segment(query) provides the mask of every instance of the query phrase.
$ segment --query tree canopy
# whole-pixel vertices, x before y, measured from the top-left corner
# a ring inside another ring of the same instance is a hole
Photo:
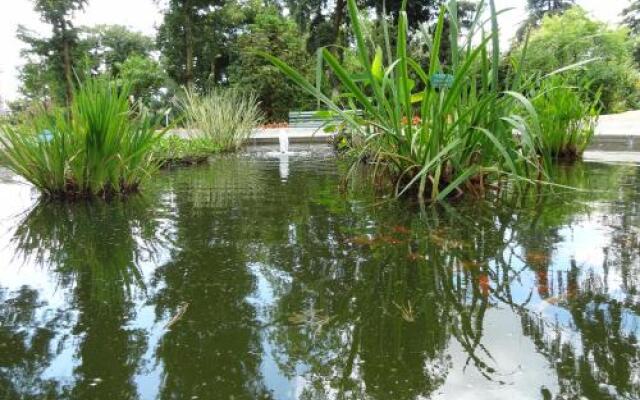
[[[50,80],[60,83],[54,87],[49,88],[51,94],[58,97],[63,97],[68,104],[71,100],[74,84],[73,74],[74,64],[78,60],[74,55],[78,37],[78,33],[72,22],[73,13],[84,8],[88,0],[33,0],[35,11],[39,13],[42,21],[50,25],[53,33],[50,38],[40,38],[34,35],[23,27],[19,28],[18,37],[31,47],[23,51],[23,55],[32,57],[26,70],[33,70],[38,63],[45,65],[45,71],[40,71],[38,79],[30,74],[31,83],[45,79],[44,75],[48,75]]]
[[[221,86],[239,86],[259,94],[262,106],[270,119],[285,119],[287,109],[306,106],[308,99],[256,54],[258,50],[271,52],[307,73],[312,81],[317,48],[328,47],[341,58],[348,61],[353,43],[345,0],[168,0],[163,3],[163,20],[154,39],[119,25],[102,25],[78,28],[71,23],[74,13],[84,8],[90,0],[32,0],[34,8],[51,28],[51,35],[40,36],[22,26],[17,35],[25,44],[22,54],[26,61],[20,70],[21,92],[26,99],[64,104],[69,102],[76,82],[90,75],[106,74],[115,79],[131,79],[137,96],[148,103],[169,91],[160,89],[187,87],[202,92]],[[635,69],[629,66],[630,54],[640,60],[640,46],[634,45],[640,32],[640,1],[633,1],[623,14],[629,30],[612,29],[589,19],[585,12],[572,8],[576,0],[527,0],[528,19],[519,32],[521,40],[527,31],[533,30],[528,69],[546,71],[596,55],[602,58],[587,68],[590,79],[603,90],[603,100],[611,110],[627,107],[635,95]],[[430,44],[419,38],[431,37],[438,14],[448,0],[413,0],[407,2],[411,47],[417,54]],[[395,22],[402,6],[402,0],[357,0],[369,34],[378,40],[382,34],[381,17],[389,22],[392,36]],[[473,16],[477,6],[477,1],[459,0],[457,9],[463,29]],[[445,19],[442,48],[450,46],[449,24]],[[336,85],[332,77],[325,77],[327,86]]]
[[[579,69],[564,73],[573,77],[574,81],[580,80],[590,84],[594,91],[601,90],[602,103],[606,112],[622,111],[636,105],[636,85],[638,74],[634,66],[631,43],[626,28],[611,28],[607,24],[590,19],[586,11],[579,7],[573,7],[558,15],[547,15],[541,21],[539,27],[532,32],[529,41],[525,69],[530,73],[548,74],[560,68],[577,63],[590,61]],[[521,44],[517,50],[521,50]]]

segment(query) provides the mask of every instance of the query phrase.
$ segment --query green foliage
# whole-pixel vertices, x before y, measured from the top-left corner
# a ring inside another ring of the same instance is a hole
[[[640,1],[636,0],[633,0],[629,6],[623,10],[622,16],[624,17],[623,23],[629,28],[632,35],[631,39],[633,42],[634,51],[633,49],[634,58],[636,62],[636,65],[640,65],[640,39],[637,34],[640,34]]]
[[[583,87],[573,87],[566,85],[564,77],[554,76],[544,80],[536,95],[531,100],[538,114],[541,130],[541,144],[544,151],[555,158],[570,161],[580,158],[594,135],[599,113],[597,104],[599,99],[590,100],[582,94],[589,92]]]
[[[153,39],[141,33],[131,30],[124,26],[118,25],[99,25],[94,27],[86,27],[82,29],[83,37],[79,45],[87,56],[91,61],[92,66],[95,71],[103,71],[112,77],[116,77],[119,73],[121,64],[131,57],[148,58],[154,49],[155,45]]]
[[[583,9],[575,7],[558,16],[546,16],[542,21],[540,27],[531,33],[527,51],[526,63],[524,67],[526,73],[543,75],[563,66],[594,59],[582,69],[568,73],[569,81],[577,83],[585,81],[590,82],[593,89],[601,91],[600,99],[605,112],[617,112],[626,110],[637,106],[638,73],[634,66],[627,30],[623,28],[610,28],[606,24],[591,20]],[[514,54],[521,54],[524,44],[520,44]]]
[[[240,1],[232,0],[221,2],[217,0],[169,0],[165,11],[163,24],[159,28],[157,40],[168,75],[180,85],[201,90],[205,90],[213,87],[224,79],[230,60],[231,47],[237,37],[242,31],[247,18],[247,10]]]
[[[161,164],[165,166],[187,164],[195,164],[206,161],[208,157],[221,151],[216,143],[207,137],[201,137],[183,138],[173,135],[167,135],[158,141],[154,149],[154,156]]]
[[[636,34],[640,33],[640,1],[636,0],[632,0],[629,6],[624,9],[622,14],[624,18],[624,24],[628,26],[632,33]]]
[[[314,103],[308,95],[291,82],[283,79],[279,70],[266,60],[258,55],[258,51],[264,51],[279,57],[289,64],[294,65],[307,77],[311,76],[312,65],[314,58],[309,56],[305,49],[305,40],[300,34],[294,23],[278,14],[274,8],[266,8],[258,14],[253,24],[249,25],[247,32],[238,39],[237,48],[237,57],[230,69],[229,79],[232,85],[257,93],[260,102],[260,106],[269,121],[278,121],[287,120],[288,111],[294,109],[303,109],[311,107]]]
[[[136,95],[140,95],[139,88],[158,88],[157,79],[160,67],[151,57],[154,46],[152,39],[140,33],[129,30],[125,27],[117,25],[100,25],[95,27],[75,29],[66,33],[74,36],[69,51],[72,86],[91,75],[104,74],[114,78],[120,74],[122,65],[130,58],[134,58],[140,67],[147,67],[150,75],[145,81],[155,80],[156,84],[146,86],[139,84],[140,76],[135,84]],[[50,103],[63,104],[66,98],[67,82],[64,66],[55,48],[60,44],[52,38],[42,38],[21,26],[17,36],[29,46],[21,52],[27,61],[20,71],[21,91],[24,96],[31,100]],[[129,65],[128,73],[131,74],[131,68],[135,65]],[[163,76],[161,84],[167,79]],[[143,58],[145,65],[140,65]]]
[[[148,57],[135,55],[128,58],[118,66],[119,72],[118,77],[130,85],[133,96],[147,106],[152,106],[160,100],[163,96],[160,89],[167,83],[168,78],[160,63]]]
[[[3,156],[9,168],[26,179],[48,197],[70,199],[96,197],[109,198],[115,195],[124,195],[138,190],[140,185],[158,166],[151,156],[151,152],[160,135],[155,133],[152,121],[141,112],[135,118],[129,110],[129,86],[118,88],[108,79],[95,79],[84,82],[77,91],[69,110],[55,109],[51,111],[43,110],[23,125],[16,127],[4,126],[0,138]]]
[[[188,91],[181,102],[181,106],[184,111],[185,120],[187,128],[196,134],[194,136],[208,139],[213,147],[222,151],[231,151],[239,149],[262,120],[262,115],[255,95],[250,94],[234,89],[213,89],[206,95],[199,95]]]
[[[78,34],[71,22],[73,11],[82,10],[87,3],[87,0],[33,0],[35,11],[40,14],[42,21],[52,26],[52,37],[43,39],[36,37],[20,27],[18,36],[31,47],[27,52],[40,59],[32,62],[39,62],[48,69],[49,79],[57,84],[55,88],[57,91],[55,95],[69,104],[72,98],[74,85],[73,76],[74,61],[78,61],[74,56],[77,46]]]
[[[436,22],[440,13],[441,8],[447,4],[448,0],[417,0],[413,1],[399,0],[365,0],[364,4],[369,7],[375,9],[377,15],[383,15],[383,9],[397,21],[404,3],[404,11],[407,15],[408,23],[411,28],[417,28],[422,24],[430,25]],[[475,9],[475,2],[471,1],[457,1],[458,13],[459,21],[463,21],[468,16],[473,16]]]
[[[441,200],[455,194],[462,195],[464,189],[473,193],[482,192],[484,180],[506,174],[526,179],[533,174],[539,176],[544,173],[538,161],[538,132],[533,105],[516,91],[505,93],[498,76],[500,56],[497,18],[494,2],[489,1],[492,14],[490,35],[486,36],[479,21],[471,25],[465,46],[458,46],[459,20],[449,14],[451,46],[442,48],[446,9],[441,12],[432,42],[429,68],[425,70],[407,54],[408,21],[406,13],[400,11],[395,54],[391,52],[391,42],[388,35],[372,56],[362,28],[355,0],[349,0],[348,7],[362,73],[356,78],[349,73],[330,51],[323,51],[324,61],[346,91],[341,96],[347,99],[351,109],[346,111],[283,61],[268,54],[263,54],[296,83],[323,102],[333,114],[339,115],[364,145],[358,156],[375,165],[377,171],[384,170],[395,180],[398,196],[412,190],[421,199]],[[450,89],[436,89],[430,82],[431,76],[442,71],[452,74],[455,81]],[[450,52],[451,66],[440,64],[441,50]],[[520,144],[516,143],[512,134],[514,128],[521,132]],[[529,112],[524,117],[514,113],[519,106]],[[453,0],[448,5],[447,10],[458,10],[457,2]],[[479,45],[474,46],[474,34],[478,34]],[[517,72],[511,81],[519,82]],[[479,14],[475,21],[483,20]]]
[[[550,15],[559,14],[571,8],[577,2],[574,0],[527,0],[527,11],[529,12],[530,16],[529,22],[533,22],[533,26],[536,26],[539,21],[545,16]]]

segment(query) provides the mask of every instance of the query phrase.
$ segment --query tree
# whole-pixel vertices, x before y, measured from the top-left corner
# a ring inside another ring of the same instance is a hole
[[[562,12],[570,8],[575,4],[575,0],[527,0],[527,9],[529,13],[537,16],[539,20],[544,16],[550,13],[554,14]]]
[[[633,34],[640,34],[640,0],[633,0],[629,6],[623,10],[622,15],[624,24],[628,26]]]
[[[303,71],[310,72],[310,67],[314,59],[307,54],[305,47],[305,38],[301,36],[297,27],[293,21],[280,15],[278,11],[272,7],[265,7],[258,10],[254,22],[247,27],[247,32],[238,38],[236,49],[236,58],[230,67],[229,78],[231,84],[255,92],[259,97],[262,108],[268,119],[277,121],[286,120],[289,109],[302,108],[313,103],[305,93],[300,90],[297,86],[285,78],[277,68],[258,54],[259,50],[275,56]]]
[[[640,31],[640,0],[634,0],[628,7],[624,9],[622,14],[623,18],[623,23],[630,29],[630,33],[633,35],[634,45],[634,56],[637,65],[640,65],[640,37],[639,39]]]
[[[322,18],[327,5],[327,0],[284,0],[284,6],[288,9],[289,15],[296,23],[302,32],[307,31],[310,27],[318,18]]]
[[[547,15],[556,15],[565,11],[575,5],[575,0],[527,0],[527,10],[530,15],[517,32],[517,38],[522,41],[527,31],[538,26],[543,17]]]
[[[47,61],[50,59],[46,56],[50,54],[50,40],[40,38],[24,27],[20,26],[18,30],[18,36],[21,40],[29,45],[28,49],[21,50],[21,56],[27,60],[19,70],[19,79],[21,83],[19,90],[21,94],[31,101],[44,102],[49,102],[55,97],[60,99],[64,99],[64,77],[57,73],[60,67],[56,68]]]
[[[100,25],[93,27],[85,27],[77,29],[76,36],[69,56],[72,66],[72,84],[90,74],[105,73],[114,78],[119,75],[119,66],[134,55],[149,59],[154,49],[154,42],[152,38],[118,25]],[[65,98],[68,88],[66,69],[53,62],[56,58],[54,38],[43,38],[21,26],[18,31],[18,37],[29,46],[21,52],[28,62],[20,69],[21,93],[30,100],[45,102]]]
[[[169,76],[179,84],[190,87],[194,86],[199,89],[205,89],[219,83],[225,79],[232,44],[237,36],[242,30],[247,21],[246,9],[238,0],[170,0],[164,15],[164,20],[159,30],[157,40]]]
[[[409,24],[411,28],[418,28],[421,24],[425,23],[429,24],[434,22],[437,18],[440,12],[441,7],[446,4],[449,0],[417,0],[415,1],[407,1],[406,10]],[[403,0],[365,0],[366,5],[374,9],[379,17],[383,15],[384,10],[396,20],[402,7]],[[476,9],[474,1],[458,1],[458,12],[461,17],[465,15],[472,14]]]
[[[39,13],[43,22],[50,24],[52,27],[52,35],[50,39],[44,39],[34,50],[37,55],[41,57],[43,61],[49,65],[56,80],[64,82],[65,96],[66,103],[69,104],[73,96],[74,80],[73,75],[74,63],[73,52],[77,44],[78,36],[77,31],[72,24],[71,19],[73,12],[83,9],[88,0],[33,0],[35,11]]]
[[[167,77],[165,72],[159,62],[149,57],[145,57],[140,55],[133,55],[123,62],[116,65],[119,72],[118,77],[131,85],[132,89],[132,95],[138,100],[142,101],[142,103],[153,108],[158,108],[159,104],[163,95],[162,89],[167,83]]]
[[[88,54],[95,70],[105,72],[114,77],[118,75],[119,71],[119,66],[132,56],[149,57],[155,47],[154,39],[139,32],[133,31],[124,26],[118,25],[99,25],[94,27],[85,27],[81,29],[85,36],[81,41],[80,46],[84,52]]]
[[[634,65],[627,28],[610,28],[604,23],[592,20],[582,8],[574,7],[558,15],[543,17],[539,27],[531,32],[526,56],[525,73],[544,75],[562,67],[585,61],[592,60],[580,69],[564,72],[567,79],[577,85],[589,81],[593,90],[601,90],[601,99],[605,112],[622,111],[636,106],[637,98],[636,87],[639,81],[639,75]],[[520,43],[515,50],[517,60],[524,44]]]

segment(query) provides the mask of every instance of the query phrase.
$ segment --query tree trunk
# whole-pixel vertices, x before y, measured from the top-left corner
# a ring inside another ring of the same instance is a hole
[[[64,71],[65,83],[66,105],[69,107],[73,99],[73,86],[74,88],[73,79],[72,67],[71,54],[71,47],[69,41],[68,33],[67,28],[63,26],[62,30],[63,52],[63,67]],[[63,25],[65,24],[63,21]]]
[[[343,0],[337,0],[334,19],[334,43],[337,44],[339,43],[340,33],[340,29],[343,21],[345,1]]]
[[[185,5],[185,45],[186,51],[185,78],[185,82],[186,86],[190,89],[192,85],[193,77],[193,62],[194,60],[193,35],[190,2],[188,0]]]

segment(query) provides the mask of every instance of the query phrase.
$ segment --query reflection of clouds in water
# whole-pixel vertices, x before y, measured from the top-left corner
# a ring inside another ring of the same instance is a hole
[[[541,387],[546,387],[553,393],[558,392],[558,381],[554,369],[549,367],[549,362],[538,352],[530,340],[521,336],[519,317],[507,309],[493,308],[486,315],[484,321],[484,332],[482,343],[493,358],[489,363],[497,371],[495,375],[496,381],[492,382],[488,381],[473,368],[465,368],[467,355],[458,342],[453,338],[446,353],[451,357],[451,366],[444,384],[433,397],[434,400],[474,400],[481,399],[504,400],[539,400]]]
[[[522,233],[529,227],[526,212],[514,216],[511,208],[472,209],[473,222],[464,228],[447,221],[438,233],[431,232],[407,207],[367,207],[366,201],[349,203],[336,194],[336,166],[284,155],[280,157],[231,157],[207,166],[170,172],[156,181],[158,195],[149,209],[161,210],[160,215],[118,214],[124,219],[154,220],[154,224],[121,224],[113,214],[93,215],[94,225],[82,225],[82,231],[100,234],[75,234],[83,249],[94,247],[101,261],[132,259],[133,249],[143,247],[144,237],[170,237],[152,259],[135,260],[148,292],[109,315],[111,326],[90,318],[91,308],[86,308],[76,331],[60,330],[69,339],[44,375],[74,387],[74,368],[85,369],[102,356],[121,355],[114,364],[135,365],[117,385],[130,382],[142,399],[189,391],[207,393],[217,382],[216,392],[241,393],[247,382],[260,394],[264,385],[275,399],[322,398],[428,398],[431,393],[435,399],[539,399],[542,385],[557,394],[560,385],[581,385],[573,376],[566,378],[523,326],[525,314],[542,320],[548,342],[566,344],[577,357],[601,347],[606,355],[619,355],[591,332],[593,315],[602,312],[605,326],[615,324],[616,299],[636,287],[635,279],[623,286],[620,270],[622,257],[611,257],[609,274],[605,275],[603,248],[613,245],[613,227],[604,221],[607,208],[593,212],[563,210],[563,218],[540,222],[541,241]],[[0,274],[0,285],[18,289],[23,285],[34,287],[47,302],[74,312],[74,283],[62,285],[55,279],[56,269],[41,268],[28,262],[15,274]],[[626,335],[637,331],[638,319],[632,308],[624,306],[620,331]],[[191,303],[184,318],[168,332],[162,328],[178,304]],[[475,355],[495,371],[467,359],[476,339],[487,349],[475,348]],[[108,342],[114,331],[121,341],[102,354],[98,343]],[[0,256],[12,257],[12,244],[4,236]],[[604,290],[605,303],[590,302],[589,295]],[[144,332],[146,344],[129,335],[131,330]],[[63,223],[37,224],[39,232],[48,226],[68,226]],[[527,305],[516,313],[508,302]],[[90,326],[94,341],[86,341],[86,326]],[[401,313],[410,309],[414,314],[409,322]],[[481,222],[484,217],[496,218],[493,223]],[[484,231],[477,237],[469,226]],[[78,255],[91,254],[71,246]],[[225,389],[215,378],[226,378]],[[117,246],[127,250],[118,257]],[[582,313],[588,326],[580,325]],[[71,326],[79,319],[71,314]],[[460,335],[471,326],[471,334]],[[504,244],[515,233],[516,239]]]

